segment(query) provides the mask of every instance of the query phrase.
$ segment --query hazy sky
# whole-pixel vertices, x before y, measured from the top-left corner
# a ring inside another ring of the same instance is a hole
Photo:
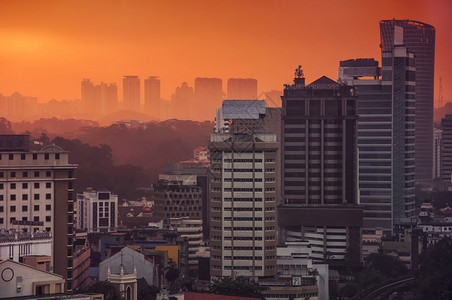
[[[29,96],[37,96],[41,102],[56,99],[72,99],[80,97],[80,81],[85,77],[97,82],[114,82],[118,84],[120,100],[122,100],[122,75],[161,76],[162,96],[168,99],[176,87],[186,80],[193,87],[194,77],[218,77],[223,79],[224,89],[228,77],[258,78],[259,92],[275,89],[282,90],[282,84],[292,82],[294,68],[302,63],[308,83],[324,74],[336,80],[339,60],[361,57],[370,57],[380,60],[379,19],[412,19],[428,23],[436,27],[436,75],[435,101],[438,93],[438,82],[441,75],[444,97],[452,101],[452,0],[423,1],[411,0],[406,1],[382,0],[378,1],[330,0],[263,1],[259,0],[197,1],[108,0],[44,1],[0,0],[0,93],[8,95],[16,91]]]

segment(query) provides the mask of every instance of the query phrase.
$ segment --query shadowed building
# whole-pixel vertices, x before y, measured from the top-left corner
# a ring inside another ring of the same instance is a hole
[[[227,99],[234,100],[244,99],[248,99],[252,100],[257,98],[257,80],[249,78],[243,79],[245,78],[230,78],[227,83]]]
[[[434,97],[434,71],[435,49],[435,27],[421,22],[410,20],[380,20],[381,48],[383,52],[390,52],[394,50],[394,37],[395,27],[402,27],[404,33],[402,42],[410,52],[414,53],[415,59],[416,77],[415,84],[416,102],[415,106],[416,122],[415,134],[416,142],[415,150],[416,164],[416,181],[427,181],[432,179],[433,143],[433,119]]]
[[[160,105],[161,107],[160,79],[156,76],[151,76],[144,80],[144,97],[145,113],[149,115],[154,117],[161,118],[161,110]]]
[[[221,106],[222,96],[222,80],[218,78],[195,78],[195,105],[196,109],[194,118],[200,120],[210,120],[213,115],[215,115],[216,109]]]
[[[140,80],[138,76],[124,76],[123,81],[123,108],[126,110],[134,111],[139,112],[140,110]]]
[[[362,221],[362,209],[357,206],[357,186],[356,173],[357,165],[356,126],[356,96],[354,87],[338,83],[324,76],[307,85],[300,66],[296,71],[293,85],[286,85],[282,98],[282,138],[282,162],[281,167],[283,204],[278,207],[278,222],[280,233],[280,241],[308,241],[313,253],[313,259],[318,261],[333,260],[337,262],[345,260],[346,254],[350,254],[350,262],[357,264],[361,262],[361,250],[360,245]]]

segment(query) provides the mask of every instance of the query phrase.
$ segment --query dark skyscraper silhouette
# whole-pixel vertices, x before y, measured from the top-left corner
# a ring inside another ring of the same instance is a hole
[[[381,45],[382,52],[391,52],[394,47],[394,29],[396,25],[402,27],[404,32],[403,43],[415,56],[416,78],[416,86],[415,90],[416,94],[415,115],[416,120],[415,139],[416,137],[415,156],[416,180],[419,181],[431,180],[433,176],[432,172],[433,152],[433,118],[434,96],[434,71],[435,49],[435,27],[421,22],[409,20],[382,20],[380,23]]]
[[[161,100],[160,79],[156,76],[151,76],[144,80],[144,89],[145,111],[148,115],[157,117],[161,118],[160,113],[161,115]]]
[[[123,107],[125,110],[136,111],[140,111],[140,79],[136,76],[124,76],[123,81]]]

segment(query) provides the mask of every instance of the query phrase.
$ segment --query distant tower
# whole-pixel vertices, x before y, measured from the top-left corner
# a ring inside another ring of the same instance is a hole
[[[415,116],[416,120],[415,137],[416,141],[415,150],[415,179],[418,181],[427,181],[432,179],[433,139],[433,119],[434,97],[434,71],[435,49],[435,27],[421,22],[409,20],[394,20],[380,20],[381,46],[382,52],[391,52],[394,48],[395,27],[399,27],[403,28],[403,33],[402,42],[410,52],[414,53],[416,73],[415,83]]]
[[[102,113],[105,114],[111,113],[117,111],[118,107],[118,99],[117,88],[116,83],[106,84],[102,82],[100,86],[101,86],[101,95]]]
[[[140,80],[138,76],[124,76],[123,81],[123,106],[125,110],[138,111],[136,112],[140,111]]]
[[[172,115],[177,118],[182,119],[194,119],[193,112],[193,107],[194,97],[193,88],[188,86],[187,82],[183,82],[181,86],[176,88],[175,93],[171,96],[172,102]]]
[[[145,109],[145,113],[151,116],[157,117],[158,118],[162,118],[161,113],[161,98],[160,79],[158,79],[158,76],[148,76],[150,77],[144,80],[144,89]]]
[[[202,120],[210,120],[215,113],[217,108],[221,106],[222,96],[222,80],[218,78],[195,78],[195,105],[196,109],[195,111],[197,119]]]
[[[257,98],[257,80],[248,78],[245,79],[241,78],[230,78],[227,83],[227,99],[234,100],[240,100],[238,99],[247,100],[252,100]]]

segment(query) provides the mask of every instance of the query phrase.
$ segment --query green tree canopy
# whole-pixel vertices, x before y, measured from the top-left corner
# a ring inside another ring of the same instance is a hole
[[[257,298],[264,299],[262,292],[263,292],[269,289],[258,285],[258,284],[246,282],[244,278],[240,277],[233,279],[230,277],[221,277],[213,282],[209,287],[209,292],[214,294],[229,295],[234,296],[253,297]]]
[[[448,238],[444,238],[435,245],[427,249],[423,254],[420,269],[421,280],[420,278],[419,293],[421,299],[452,299],[452,239]]]
[[[105,300],[121,300],[120,294],[114,285],[108,281],[100,281],[88,288],[88,292],[95,293],[103,294]]]

